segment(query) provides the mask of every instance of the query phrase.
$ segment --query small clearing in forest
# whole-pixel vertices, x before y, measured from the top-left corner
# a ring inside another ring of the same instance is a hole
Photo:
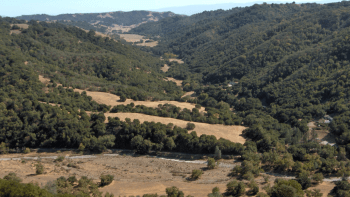
[[[170,68],[167,64],[163,64],[165,65],[160,69],[164,72],[167,72]]]
[[[176,85],[181,87],[182,85],[182,80],[178,80],[174,78],[170,77],[168,77],[163,80],[167,81],[171,81],[176,83]]]

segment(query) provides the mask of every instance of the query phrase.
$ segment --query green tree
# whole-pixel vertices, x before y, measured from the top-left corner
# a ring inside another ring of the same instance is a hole
[[[109,185],[113,181],[114,177],[113,175],[101,175],[100,177],[101,181],[100,185],[103,186]]]
[[[227,188],[226,191],[227,195],[237,196],[241,196],[245,194],[245,184],[243,182],[239,182],[235,180],[233,181],[232,181],[227,184]]]
[[[178,187],[173,186],[173,187],[166,188],[166,191],[167,197],[184,197],[184,193],[177,188]]]
[[[214,169],[216,166],[217,165],[215,160],[216,159],[212,158],[209,157],[207,161],[207,165],[208,169]]]
[[[10,180],[18,182],[22,182],[22,179],[18,177],[17,177],[16,173],[10,172],[12,173],[10,173],[2,178],[5,180],[9,180],[10,182]]]
[[[36,174],[43,174],[44,172],[44,166],[40,163],[38,163],[34,166],[36,166]]]
[[[195,169],[193,170],[192,171],[191,178],[192,180],[196,180],[200,178],[203,173],[203,171],[199,169]]]

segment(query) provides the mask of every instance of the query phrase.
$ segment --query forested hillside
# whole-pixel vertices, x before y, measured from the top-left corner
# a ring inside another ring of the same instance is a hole
[[[332,131],[341,138],[337,141],[341,144],[348,144],[350,139],[348,134],[349,124],[342,121],[348,112],[349,92],[348,71],[350,67],[348,45],[349,41],[350,3],[344,1],[340,3],[323,4],[262,4],[244,8],[232,13],[235,9],[221,12],[228,13],[197,21],[196,15],[171,23],[174,18],[164,19],[156,23],[143,24],[130,32],[141,33],[145,28],[150,36],[161,35],[160,44],[152,49],[155,54],[174,53],[185,61],[185,65],[174,65],[168,72],[168,76],[179,77],[186,77],[184,90],[195,90],[197,95],[204,94],[218,101],[224,101],[228,103],[238,111],[246,111],[252,109],[258,109],[266,112],[281,123],[286,123],[307,133],[306,123],[315,118],[330,114],[336,117],[330,125]],[[194,22],[177,29],[178,25],[192,20]],[[227,87],[229,83],[235,84],[231,87]],[[201,15],[210,15],[208,12]],[[162,25],[167,22],[166,26]]]
[[[119,29],[113,27],[118,26],[131,26],[135,27],[142,23],[145,23],[151,21],[157,21],[163,18],[172,17],[177,15],[171,12],[161,12],[139,11],[135,11],[125,12],[119,11],[117,12],[95,13],[84,13],[68,14],[64,14],[53,16],[45,14],[31,15],[24,15],[16,17],[17,19],[31,21],[29,20],[44,21],[57,21],[64,24],[75,26],[88,30],[92,29],[104,33],[116,33]]]

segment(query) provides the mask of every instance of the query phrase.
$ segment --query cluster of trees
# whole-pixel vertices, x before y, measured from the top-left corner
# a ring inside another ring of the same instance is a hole
[[[175,126],[171,123],[167,125],[153,122],[145,122],[141,124],[139,120],[135,119],[131,122],[128,118],[124,121],[120,121],[119,118],[109,118],[109,122],[106,127],[106,131],[115,135],[115,148],[124,148],[133,149],[142,154],[148,153],[152,150],[157,151],[165,150],[192,153],[214,153],[216,145],[225,154],[240,154],[244,149],[243,145],[238,143],[234,143],[228,140],[223,139],[221,138],[217,140],[215,136],[205,135],[198,136],[194,130],[190,133],[185,129]]]

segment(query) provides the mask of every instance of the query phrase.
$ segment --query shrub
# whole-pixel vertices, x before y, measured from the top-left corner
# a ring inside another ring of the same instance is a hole
[[[236,196],[240,196],[244,195],[245,191],[245,186],[243,182],[232,181],[227,184],[227,189],[226,191],[228,195]]]
[[[67,180],[69,180],[67,181],[71,183],[69,184],[73,184],[78,181],[76,177],[74,176],[69,177]]]
[[[189,130],[193,130],[195,128],[195,124],[193,123],[187,123],[186,129]]]
[[[221,159],[222,157],[221,151],[217,145],[215,148],[215,159]]]
[[[101,175],[101,181],[100,185],[103,186],[108,185],[113,182],[114,176],[112,175]]]
[[[61,156],[57,157],[54,161],[55,162],[61,162],[65,159],[64,158],[63,156]]]
[[[192,170],[191,178],[192,180],[196,180],[200,178],[200,177],[203,173],[203,171],[199,169],[196,169]]]
[[[310,187],[311,185],[311,179],[307,176],[309,176],[309,173],[305,171],[302,171],[302,172],[298,174],[296,181],[300,183],[303,189],[304,190]]]
[[[323,182],[323,178],[324,178],[322,173],[317,173],[312,176],[312,180],[315,181],[316,184],[322,183]]]
[[[209,196],[207,197],[222,197],[224,196],[220,193],[220,189],[218,187],[214,187],[212,190],[212,193],[207,195]]]
[[[251,181],[248,186],[249,186],[250,189],[249,192],[250,195],[256,195],[259,191],[259,187],[255,181]]]
[[[120,100],[118,101],[122,102],[125,102],[126,101],[126,97],[123,93],[121,96],[120,94]]]
[[[17,177],[16,173],[10,172],[12,173],[10,173],[7,175],[3,177],[3,179],[8,180],[10,180],[18,182],[22,182],[22,179],[18,177]]]
[[[39,163],[35,165],[36,167],[36,174],[43,174],[44,172],[44,166],[40,163]]]
[[[214,158],[208,158],[207,163],[208,170],[209,169],[214,169],[216,166],[216,162]]]
[[[30,153],[30,148],[25,148],[24,153],[26,154]]]
[[[173,187],[166,188],[166,192],[168,197],[184,197],[184,193],[177,188],[178,187],[173,186]]]
[[[8,149],[10,149],[6,146],[5,142],[1,142],[0,145],[0,153],[3,154],[7,154],[8,153]]]
[[[67,167],[78,168],[80,167],[78,165],[73,163],[69,163],[67,166]]]

